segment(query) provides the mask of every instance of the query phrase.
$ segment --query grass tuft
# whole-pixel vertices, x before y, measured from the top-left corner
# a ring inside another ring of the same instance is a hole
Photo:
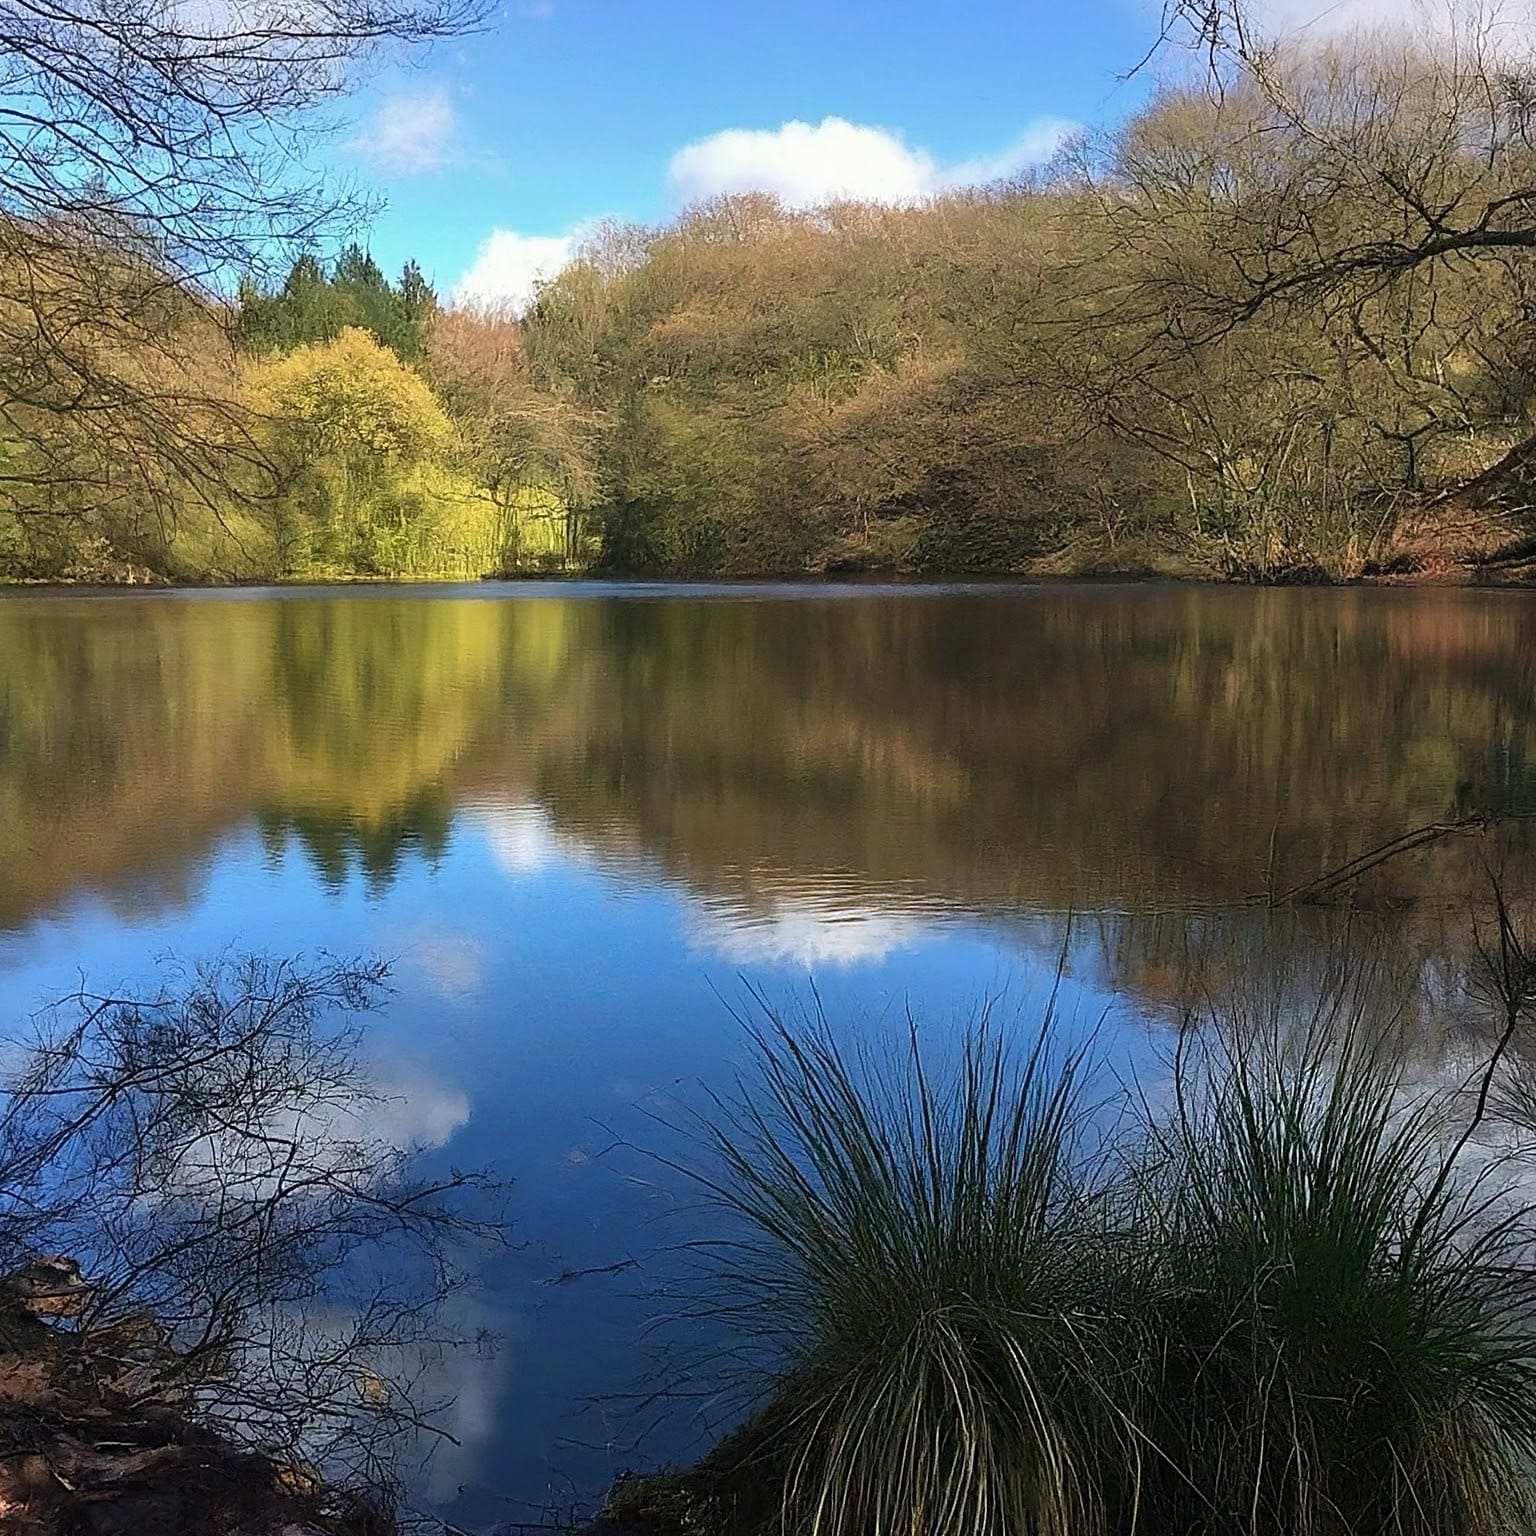
[[[1053,1052],[1045,1032],[1021,1055],[985,1015],[968,1032],[953,1070],[939,1071],[926,1060],[914,1028],[898,1054],[845,1056],[822,1021],[798,1031],[771,1014],[753,1032],[759,1076],[743,1095],[723,1106],[712,1137],[724,1171],[715,1189],[750,1235],[728,1247],[723,1274],[738,1326],[774,1344],[782,1370],[773,1414],[777,1458],[785,1470],[786,1527],[815,1536],[915,1536],[922,1532],[1025,1532],[1069,1536],[1110,1528],[1121,1490],[1105,1488],[1104,1465],[1133,1466],[1137,1447],[1120,1422],[1112,1383],[1117,1367],[1106,1321],[1114,1253],[1103,1228],[1084,1054]]]
[[[1132,1096],[1111,1137],[1086,1049],[1058,1050],[1049,1014],[1023,1050],[984,1012],[941,1069],[910,1032],[900,1048],[846,1053],[823,1018],[792,1026],[767,1009],[751,1026],[758,1074],[710,1120],[717,1172],[705,1181],[743,1234],[717,1249],[716,1282],[737,1335],[771,1345],[776,1372],[768,1413],[784,1529],[809,1536],[1006,1536],[1508,1536],[1536,1531],[1536,1355],[1532,1334],[1531,1207],[1499,1158],[1470,1165],[1457,1095],[1416,1092],[1362,1033],[1224,1044],[1218,1030],[1179,1052],[1166,1098]]]
[[[1250,1039],[1238,1050],[1215,1034],[1185,1052],[1176,1069],[1174,1105],[1147,1124],[1140,1199],[1147,1283],[1135,1303],[1145,1365],[1143,1401],[1136,1413],[1153,1444],[1148,1495],[1160,1529],[1260,1536],[1503,1536],[1536,1529],[1536,1360],[1531,1331],[1530,1209],[1500,1162],[1459,1159],[1458,1097],[1410,1089],[1399,1066],[1353,1032],[1342,1041]]]

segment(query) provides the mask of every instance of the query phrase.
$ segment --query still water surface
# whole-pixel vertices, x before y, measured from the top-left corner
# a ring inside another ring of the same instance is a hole
[[[639,1340],[665,1278],[679,1191],[605,1148],[658,1135],[654,1116],[729,1080],[744,1051],[727,1005],[748,983],[792,1004],[813,980],[832,1014],[878,1032],[911,1008],[941,1033],[989,994],[1026,1014],[1048,991],[1071,922],[1065,1011],[1090,1024],[1108,1013],[1117,1052],[1133,1065],[1157,1058],[1194,950],[1219,950],[1226,973],[1286,986],[1322,967],[1344,919],[1335,908],[1273,913],[1261,901],[1400,833],[1437,820],[1536,807],[1536,597],[1504,592],[1271,592],[1147,586],[928,588],[620,588],[591,586],[87,596],[47,593],[0,597],[0,1002],[9,1023],[85,979],[100,988],[144,982],[168,953],[190,961],[233,949],[393,956],[396,993],[368,1033],[376,1071],[397,1095],[389,1134],[457,1166],[491,1165],[516,1181],[510,1208],[522,1248],[479,1263],[478,1287],[455,1301],[463,1323],[502,1335],[501,1350],[441,1367],[461,1445],[439,1454],[420,1486],[423,1501],[473,1530],[586,1503],[623,1467],[697,1450],[698,1414],[686,1401],[638,1415],[625,1405],[654,1367]],[[1453,854],[1429,878],[1427,856],[1393,862],[1356,918],[1411,967],[1452,963],[1465,938],[1457,882],[1485,852]]]

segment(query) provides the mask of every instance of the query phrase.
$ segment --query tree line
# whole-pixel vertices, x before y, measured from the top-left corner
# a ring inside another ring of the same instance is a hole
[[[1532,247],[1536,247],[1536,72],[1494,34],[1464,20],[1455,36],[1384,34],[1259,48],[1236,14],[1187,10],[1170,18],[1205,47],[1198,67],[1166,81],[1123,124],[1079,138],[1039,175],[911,205],[793,208],[756,193],[713,200],[660,227],[605,225],[520,315],[444,305],[413,263],[392,283],[359,245],[327,264],[305,248],[276,276],[252,269],[231,301],[166,260],[166,244],[17,217],[7,223],[9,254],[47,244],[47,305],[0,298],[12,333],[0,440],[10,492],[0,513],[0,571],[55,576],[113,560],[143,572],[185,576],[470,575],[554,568],[697,575],[877,570],[1034,572],[1157,571],[1255,579],[1328,579],[1473,565],[1519,570],[1534,548],[1524,485],[1535,451]]]

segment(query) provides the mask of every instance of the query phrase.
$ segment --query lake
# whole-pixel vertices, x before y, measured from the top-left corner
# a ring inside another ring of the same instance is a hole
[[[477,1285],[453,1302],[463,1324],[500,1334],[501,1348],[445,1361],[434,1383],[456,1393],[454,1435],[420,1479],[421,1501],[474,1531],[588,1505],[619,1470],[700,1450],[712,1410],[659,1358],[650,1332],[688,1216],[679,1182],[616,1143],[652,1148],[708,1089],[726,1089],[747,1057],[736,1009],[752,986],[789,1009],[807,1005],[812,982],[831,1018],[868,1036],[901,1028],[908,1009],[939,1039],[989,995],[1026,1020],[1047,997],[1064,956],[1063,1015],[1104,1032],[1127,1067],[1154,1074],[1191,987],[1243,986],[1277,1007],[1301,1006],[1349,940],[1421,999],[1467,960],[1467,910],[1488,865],[1517,869],[1529,853],[1524,832],[1438,842],[1380,867],[1350,905],[1268,901],[1417,826],[1536,809],[1536,597],[1508,591],[1256,590],[1158,586],[519,586],[91,595],[24,591],[0,596],[0,1000],[10,1023],[77,985],[143,985],[168,955],[191,961],[233,950],[382,955],[394,960],[394,996],[368,1027],[370,1061],[392,1093],[389,1135],[446,1165],[491,1165],[515,1182],[508,1205],[519,1247],[478,1260]]]

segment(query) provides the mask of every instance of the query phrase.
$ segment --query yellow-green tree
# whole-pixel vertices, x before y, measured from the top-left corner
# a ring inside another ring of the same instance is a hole
[[[448,449],[454,430],[430,388],[414,370],[361,329],[347,328],[332,341],[301,347],[284,356],[252,365],[247,376],[248,395],[262,418],[277,478],[272,502],[282,561],[288,571],[342,567],[367,573],[391,573],[409,568],[411,547],[429,535],[434,501],[421,472]]]

